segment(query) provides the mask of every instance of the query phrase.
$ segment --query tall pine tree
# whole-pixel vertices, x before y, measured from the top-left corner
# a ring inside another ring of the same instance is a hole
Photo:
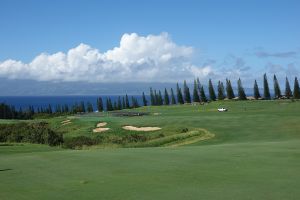
[[[154,92],[155,101],[154,105],[159,105],[160,99],[159,100],[159,95],[156,91],[155,89]]]
[[[163,100],[162,95],[160,90],[159,89],[157,101],[158,105],[163,105]]]
[[[229,79],[226,79],[226,87],[227,97],[228,99],[232,99],[235,98],[234,92],[232,87],[231,82]]]
[[[225,93],[223,84],[220,80],[218,83],[218,100],[224,100],[225,98]]]
[[[179,86],[178,82],[177,84],[177,102],[180,104],[184,104],[184,101],[181,89]]]
[[[165,87],[164,96],[164,103],[165,105],[169,105],[170,103],[169,95],[166,88]]]
[[[263,78],[264,88],[264,99],[269,100],[271,99],[271,97],[268,83],[267,76],[265,73]]]
[[[103,102],[102,97],[99,97],[97,100],[97,108],[99,112],[102,112],[103,110]]]
[[[154,93],[151,87],[150,90],[150,99],[152,107],[154,104],[155,106],[155,98]]]
[[[147,100],[145,95],[143,91],[142,95],[143,105],[146,106],[147,106]]]
[[[200,94],[200,92],[201,86],[199,78],[197,78],[197,87],[199,88],[197,88]]]
[[[275,73],[273,78],[274,84],[275,99],[276,98],[280,98],[282,96],[281,93],[280,87],[276,76]]]
[[[93,105],[89,102],[87,102],[87,112],[90,112],[88,113],[93,112]]]
[[[297,77],[295,77],[294,86],[294,93],[293,91],[294,94],[293,95],[294,99],[300,99],[300,92],[299,83]]]
[[[211,79],[209,79],[209,87],[208,85],[209,89],[210,100],[215,101],[216,100],[216,96],[215,92]]]
[[[126,109],[125,97],[123,95],[122,100],[122,108],[125,109]]]
[[[285,94],[286,98],[290,99],[290,98],[294,97],[293,96],[290,86],[289,82],[287,77],[286,76],[285,90]]]
[[[254,92],[253,90],[254,94],[254,98],[257,99],[261,98],[261,97],[258,86],[256,79],[254,83],[254,89],[253,87]]]
[[[238,95],[240,100],[247,100],[247,99],[244,89],[242,85],[241,79],[239,77],[238,82]]]
[[[122,110],[122,104],[121,97],[119,95],[118,100],[117,106],[118,110]]]
[[[186,82],[184,79],[184,99],[186,103],[191,103],[191,97],[189,87],[188,87]]]
[[[81,101],[80,104],[80,112],[84,112],[82,113],[86,112],[85,106],[83,101]]]
[[[109,98],[106,98],[106,111],[111,111],[110,107],[110,103]]]
[[[201,86],[200,89],[200,98],[202,102],[207,102],[207,98],[205,94],[205,92],[203,86]]]
[[[174,104],[172,105],[176,104],[176,101],[173,89],[171,87],[171,104]]]
[[[193,102],[200,102],[200,98],[198,92],[198,85],[196,81],[197,80],[194,80],[194,84],[193,95]]]
[[[130,104],[129,99],[127,93],[125,96],[125,108],[128,109],[130,108]]]
[[[115,100],[113,103],[113,110],[118,110],[117,102]]]

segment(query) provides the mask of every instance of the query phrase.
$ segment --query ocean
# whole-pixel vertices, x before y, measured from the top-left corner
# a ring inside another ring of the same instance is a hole
[[[77,96],[0,96],[0,103],[5,103],[9,105],[13,105],[17,109],[21,108],[24,109],[28,108],[29,106],[33,106],[35,110],[36,109],[41,107],[46,108],[50,104],[54,110],[56,105],[60,104],[61,105],[66,105],[71,106],[75,104],[75,103],[79,103],[83,101],[85,104],[89,102],[93,104],[94,110],[96,110],[96,106],[97,98],[100,96],[79,96],[75,95]],[[111,95],[109,96],[101,96],[103,100],[104,108],[106,105],[106,98],[110,97],[112,101],[113,102],[117,100],[119,95]],[[142,96],[137,95],[133,95],[138,101],[141,106],[142,104]],[[129,100],[131,103],[131,97],[129,94]],[[122,99],[122,97],[124,95],[120,95]],[[149,97],[145,97],[148,98],[149,100]]]

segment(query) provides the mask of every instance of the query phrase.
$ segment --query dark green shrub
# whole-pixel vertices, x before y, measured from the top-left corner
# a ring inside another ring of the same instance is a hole
[[[183,128],[181,131],[181,133],[185,133],[188,132],[188,128]]]
[[[0,142],[14,142],[18,143],[23,142],[29,143],[46,144],[53,146],[59,145],[63,142],[63,138],[62,134],[54,132],[53,130],[49,128],[48,124],[44,122],[39,122],[41,123],[28,123],[6,124],[0,124]]]
[[[146,135],[136,134],[132,134],[128,135],[125,135],[123,138],[122,143],[126,143],[137,142],[144,142],[148,139]]]
[[[90,137],[83,136],[79,136],[77,137],[73,137],[65,138],[64,143],[64,145],[62,145],[66,148],[70,148],[72,149],[81,148],[83,146],[89,146],[97,144],[97,140],[95,139],[90,138]]]

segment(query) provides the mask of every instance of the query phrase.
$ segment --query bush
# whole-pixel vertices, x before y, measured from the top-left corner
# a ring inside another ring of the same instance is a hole
[[[181,133],[185,133],[188,132],[188,128],[183,128],[181,131]]]
[[[129,135],[125,135],[123,138],[123,143],[139,142],[144,142],[149,138],[145,135],[137,134],[131,134]]]
[[[48,127],[48,124],[44,122],[39,122],[41,123],[28,123],[6,124],[0,124],[0,142],[14,142],[19,143],[24,142],[28,143],[47,144],[51,146],[54,146],[59,145],[63,142],[63,138],[62,134],[58,133],[57,133]]]
[[[75,137],[65,138],[64,142],[64,146],[65,148],[69,148],[73,149],[80,148],[83,146],[89,146],[94,145],[98,143],[96,139],[93,139],[89,137],[83,136],[77,136],[79,137]]]

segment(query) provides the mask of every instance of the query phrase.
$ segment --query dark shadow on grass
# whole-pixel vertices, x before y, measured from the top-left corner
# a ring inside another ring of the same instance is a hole
[[[9,168],[6,169],[0,169],[0,172],[13,170]]]

